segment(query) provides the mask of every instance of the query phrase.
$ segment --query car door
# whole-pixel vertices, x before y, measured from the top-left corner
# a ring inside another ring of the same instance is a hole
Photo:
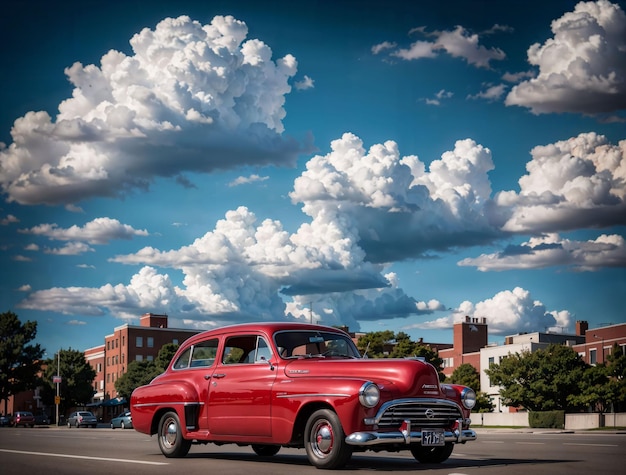
[[[207,405],[211,376],[215,367],[215,360],[219,342],[218,338],[212,338],[192,345],[182,352],[172,366],[172,370],[180,375],[181,379],[192,382],[196,390],[198,397],[198,406],[193,409],[198,411],[196,419],[198,425],[192,428],[195,430],[205,430],[208,428],[207,411]]]
[[[225,337],[224,349],[212,375],[209,396],[208,412],[209,430],[214,435],[237,436],[271,437],[271,397],[273,385],[276,378],[277,370],[271,360],[275,360],[265,337],[261,335],[250,334]]]

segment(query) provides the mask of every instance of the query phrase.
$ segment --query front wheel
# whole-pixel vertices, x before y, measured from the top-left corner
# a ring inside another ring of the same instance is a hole
[[[452,443],[446,443],[445,446],[430,447],[418,446],[411,448],[411,452],[415,459],[422,463],[441,463],[447,460],[450,456],[453,450],[454,446]]]
[[[121,425],[121,429],[125,429],[126,427],[125,428],[125,424],[122,420]]]
[[[345,443],[345,434],[337,414],[331,410],[327,409],[320,409],[312,414],[309,418],[306,425],[304,437],[304,442],[307,455],[311,464],[318,468],[325,469],[335,469],[342,468],[352,456],[352,448]]]
[[[179,418],[176,412],[171,411],[164,414],[159,422],[158,435],[158,442],[160,450],[165,457],[172,458],[178,458],[186,456],[190,449],[191,445],[191,441],[183,438],[182,434],[182,430]]]

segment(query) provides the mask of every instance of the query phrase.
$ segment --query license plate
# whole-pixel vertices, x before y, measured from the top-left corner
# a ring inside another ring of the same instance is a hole
[[[445,435],[443,430],[422,430],[422,440],[421,442],[422,446],[445,446]]]

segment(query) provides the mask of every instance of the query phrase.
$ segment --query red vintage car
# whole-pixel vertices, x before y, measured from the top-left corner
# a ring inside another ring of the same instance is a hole
[[[409,450],[418,461],[425,463],[441,463],[451,455],[454,445],[477,439],[470,427],[470,411],[475,403],[475,392],[467,387],[440,383],[436,368],[418,359],[364,359],[347,333],[336,328],[298,323],[258,323],[231,326],[202,333],[188,339],[181,345],[166,371],[147,385],[137,388],[131,397],[134,430],[151,435],[156,434],[161,452],[167,457],[185,457],[192,443],[205,443],[249,445],[260,456],[273,456],[283,447],[305,448],[310,463],[319,468],[334,469],[345,465],[355,451],[394,451]]]

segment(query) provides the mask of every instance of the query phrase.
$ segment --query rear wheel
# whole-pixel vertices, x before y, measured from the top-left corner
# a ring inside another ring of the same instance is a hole
[[[176,412],[171,411],[164,414],[160,419],[158,431],[158,441],[159,447],[164,456],[171,458],[175,458],[184,457],[189,452],[191,445],[191,441],[183,438],[182,434],[182,430],[179,418]]]
[[[322,409],[313,413],[309,418],[306,425],[304,436],[304,443],[307,455],[309,460],[315,467],[323,469],[335,469],[342,468],[348,461],[352,454],[352,448],[345,443],[345,434],[341,425],[339,418],[336,413],[328,409]]]
[[[258,455],[262,457],[270,457],[275,455],[280,451],[280,446],[274,445],[259,445],[253,444],[252,447],[253,451]]]
[[[452,443],[446,443],[445,446],[430,447],[418,446],[411,448],[411,452],[415,459],[422,463],[441,463],[447,460],[450,456],[453,450],[454,446]]]

